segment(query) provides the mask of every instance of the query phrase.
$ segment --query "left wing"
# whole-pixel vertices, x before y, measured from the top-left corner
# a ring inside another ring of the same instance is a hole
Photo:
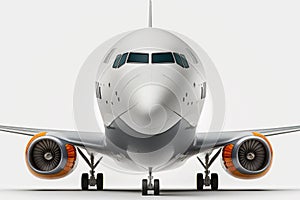
[[[193,148],[194,149],[200,149],[205,151],[206,150],[222,147],[234,141],[246,136],[250,136],[254,133],[258,133],[268,137],[268,136],[272,136],[290,133],[296,132],[300,132],[300,125],[296,126],[282,127],[277,128],[259,129],[248,130],[232,131],[209,132],[203,133],[196,133],[196,137],[194,141]]]
[[[10,126],[6,126],[0,125],[0,132],[3,132],[16,134],[29,136],[33,136],[37,134],[45,131],[47,136],[52,136],[65,141],[76,146],[84,147],[94,149],[104,149],[106,145],[105,144],[105,134],[103,133],[97,132],[75,131],[62,130],[48,129],[30,128],[22,127]]]

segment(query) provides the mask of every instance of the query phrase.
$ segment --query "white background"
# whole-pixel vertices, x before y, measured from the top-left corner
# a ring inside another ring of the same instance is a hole
[[[188,0],[154,0],[153,5],[154,26],[178,32],[191,38],[204,48],[216,65],[224,84],[226,96],[226,118],[223,130],[276,127],[300,124],[300,96],[299,92],[300,60],[299,56],[300,36],[300,2],[296,0],[254,0],[250,1],[232,0],[214,0],[210,1]],[[72,104],[74,83],[81,66],[90,53],[104,41],[119,33],[145,27],[147,23],[147,0],[87,0],[83,1],[59,0],[46,1],[34,0],[11,0],[0,2],[0,124],[33,127],[63,129],[74,129]],[[81,173],[89,170],[82,159],[74,173],[60,180],[40,180],[32,176],[27,169],[24,160],[24,153],[29,137],[0,133],[0,188],[13,189],[56,189],[60,188],[79,189]],[[219,160],[213,165],[212,170],[218,172],[220,177],[220,187],[226,189],[231,188],[238,189],[242,188],[269,189],[300,188],[299,177],[299,147],[300,133],[270,138],[275,154],[273,166],[269,174],[261,179],[248,181],[236,179],[227,175],[221,166]],[[202,169],[197,160],[193,158],[182,167],[176,170],[155,174],[161,181],[161,189],[176,188],[195,188],[195,174]],[[105,188],[133,188],[140,189],[142,176],[122,174],[100,166],[99,170],[105,173]],[[0,196],[33,197],[37,194],[55,198],[55,193],[23,193],[19,191],[0,191]],[[284,194],[296,198],[300,192],[274,192],[254,194],[250,192],[242,193],[243,197],[269,195],[279,198]],[[205,193],[208,198],[221,197],[218,193]],[[114,198],[124,194],[111,192]],[[224,196],[230,198],[237,194],[233,192]],[[79,197],[75,194],[71,193],[63,197]],[[132,195],[139,197],[138,191]]]

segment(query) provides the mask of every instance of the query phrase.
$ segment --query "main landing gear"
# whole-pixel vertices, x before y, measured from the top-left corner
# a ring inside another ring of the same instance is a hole
[[[95,178],[95,169],[98,165],[102,159],[104,157],[100,157],[96,163],[94,161],[95,159],[93,154],[90,155],[90,160],[86,157],[84,153],[78,148],[77,148],[79,153],[89,166],[91,170],[90,171],[90,177],[88,173],[83,173],[81,179],[81,184],[82,190],[88,190],[89,188],[89,186],[96,186],[96,189],[99,190],[103,190],[103,174],[99,172]]]
[[[213,162],[214,162],[221,152],[221,148],[210,160],[209,155],[210,154],[206,154],[205,159],[205,163],[203,163],[201,159],[198,157],[197,157],[199,161],[204,168],[205,169],[204,174],[205,172],[205,176],[204,178],[202,173],[197,173],[197,179],[196,177],[197,186],[197,190],[199,191],[203,190],[203,187],[206,186],[211,186],[211,190],[215,191],[218,190],[218,182],[219,182],[218,178],[218,174],[214,173],[213,172],[209,178],[210,171],[209,170],[209,169]]]
[[[154,185],[152,181],[153,179],[152,172],[152,168],[149,168],[149,172],[148,181],[147,179],[143,179],[142,182],[142,195],[145,196],[143,195],[148,195],[148,191],[151,190],[155,191],[154,192],[154,196],[155,194],[156,196],[160,194],[160,188],[159,181],[158,179],[154,179]]]

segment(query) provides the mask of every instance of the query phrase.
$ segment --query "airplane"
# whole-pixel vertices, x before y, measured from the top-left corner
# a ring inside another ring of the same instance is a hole
[[[274,128],[233,131],[197,132],[196,130],[206,97],[208,84],[203,66],[193,48],[176,35],[168,31],[152,27],[152,1],[149,0],[149,18],[148,27],[133,31],[128,33],[111,46],[99,65],[99,71],[95,83],[94,97],[105,127],[105,132],[73,131],[9,126],[0,125],[0,131],[15,134],[30,136],[25,152],[27,165],[30,172],[37,177],[47,179],[58,179],[73,173],[80,155],[90,167],[90,172],[81,174],[81,190],[89,190],[90,187],[94,187],[98,190],[103,190],[103,174],[94,172],[104,156],[111,158],[118,166],[131,171],[148,174],[147,178],[142,180],[142,195],[148,195],[151,190],[155,196],[160,194],[160,179],[154,179],[153,173],[176,168],[184,164],[187,160],[196,156],[205,171],[196,175],[196,188],[200,191],[209,186],[213,190],[218,190],[219,186],[218,173],[210,173],[210,167],[221,154],[224,168],[233,177],[244,179],[254,179],[264,176],[271,168],[273,156],[272,146],[267,137],[300,131],[300,126],[294,126]],[[100,159],[94,160],[97,154],[101,155]],[[88,153],[87,157],[84,151]]]

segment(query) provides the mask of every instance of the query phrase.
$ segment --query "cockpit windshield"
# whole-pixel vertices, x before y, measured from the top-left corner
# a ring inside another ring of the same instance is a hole
[[[120,53],[119,56],[118,54],[113,64],[113,68],[118,68],[118,65],[120,60],[122,56]]]
[[[165,52],[161,53],[153,53],[152,56],[152,63],[173,63],[175,62],[172,53],[168,52],[165,53]]]
[[[148,54],[150,53],[145,53],[129,52],[131,53],[127,53],[119,54],[117,55],[112,67],[115,68],[119,68],[126,63],[141,63],[145,64],[149,63],[150,57],[151,54],[151,63],[154,64],[170,64],[175,63],[182,67],[183,68],[189,68],[189,64],[185,56],[185,55],[173,52],[174,53],[168,52],[163,52]]]
[[[175,56],[176,63],[182,67],[184,67],[181,56],[177,53],[174,53],[174,58]]]
[[[119,63],[118,68],[125,64],[128,54],[129,53],[124,53],[126,54],[123,54],[121,58]]]
[[[185,56],[186,55],[181,54],[181,56],[184,68],[189,68],[189,65]]]
[[[128,58],[127,63],[149,63],[149,54],[145,53],[130,53]]]

